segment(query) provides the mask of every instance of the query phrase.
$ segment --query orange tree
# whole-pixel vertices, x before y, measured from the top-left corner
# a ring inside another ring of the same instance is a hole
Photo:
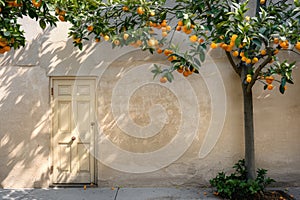
[[[248,6],[248,1],[230,0],[223,1],[215,0],[180,0],[172,1],[160,0],[156,1],[140,0],[111,0],[107,1],[93,0],[80,1],[76,0],[49,0],[48,3],[56,6],[55,13],[59,20],[71,23],[69,34],[73,39],[73,43],[81,49],[85,40],[93,39],[97,42],[104,40],[112,43],[113,48],[130,45],[152,53],[165,54],[170,63],[169,68],[162,68],[156,65],[152,71],[155,77],[159,74],[161,83],[174,80],[173,73],[181,73],[186,77],[194,73],[198,73],[202,63],[205,59],[206,48],[223,48],[234,70],[239,77],[243,93],[244,107],[245,159],[248,179],[255,179],[254,135],[252,89],[255,83],[260,82],[265,89],[273,90],[273,84],[278,84],[280,93],[285,93],[287,84],[293,84],[292,73],[296,63],[290,63],[286,60],[280,60],[277,56],[280,51],[290,51],[299,56],[300,44],[299,12],[300,6],[299,0],[285,0],[281,1],[261,0],[256,0],[256,13],[252,16],[247,16]],[[184,32],[189,39],[190,43],[188,50],[182,51],[180,46],[172,43],[172,37],[178,32]]]
[[[44,29],[46,26],[46,22],[53,26],[57,20],[56,16],[51,15],[49,10],[48,5],[40,0],[0,0],[0,54],[10,51],[12,47],[15,49],[25,45],[24,31],[22,31],[21,25],[18,21],[18,18],[22,18],[24,16],[28,16],[33,19],[38,20],[40,27]]]

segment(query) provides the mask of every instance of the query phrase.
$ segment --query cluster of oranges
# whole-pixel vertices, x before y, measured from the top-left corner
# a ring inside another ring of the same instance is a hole
[[[4,54],[4,53],[9,51],[11,50],[11,46],[9,45],[12,45],[14,42],[14,38],[12,38],[9,42],[8,40],[4,38],[0,38],[0,54]]]
[[[266,75],[265,80],[268,85],[267,88],[268,90],[272,90],[274,86],[272,84],[274,80],[274,77],[272,76],[267,76]]]
[[[177,69],[178,74],[179,73],[182,73],[184,77],[187,77],[192,74],[197,70],[194,68],[191,69],[182,65]]]
[[[185,33],[186,34],[191,34],[193,29],[196,27],[194,26],[196,25],[192,24],[189,26],[184,24],[183,21],[179,20],[181,21],[178,21],[176,29],[176,31],[181,31]]]
[[[59,20],[63,22],[65,21],[65,17],[66,11],[62,10],[58,8],[57,9],[56,7],[55,12],[58,16]]]

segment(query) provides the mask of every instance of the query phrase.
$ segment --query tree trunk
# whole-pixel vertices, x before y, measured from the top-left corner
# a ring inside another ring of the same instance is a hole
[[[244,124],[245,144],[245,162],[247,173],[247,178],[250,179],[255,179],[256,175],[255,164],[255,158],[254,137],[254,131],[253,110],[253,105],[252,88],[249,93],[248,91],[247,93],[247,86],[244,82],[246,75],[246,73],[242,73],[242,86],[243,90],[244,110]]]

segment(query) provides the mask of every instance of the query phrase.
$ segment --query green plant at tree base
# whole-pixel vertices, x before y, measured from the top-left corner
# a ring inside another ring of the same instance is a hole
[[[256,179],[247,179],[247,173],[245,165],[245,160],[239,160],[233,167],[236,171],[228,176],[223,171],[218,173],[216,177],[210,180],[211,186],[216,188],[217,190],[216,194],[221,197],[224,198],[237,200],[248,199],[253,199],[255,195],[259,193],[264,191],[267,185],[271,184],[274,180],[266,176],[268,170],[262,169],[257,169],[257,175]]]

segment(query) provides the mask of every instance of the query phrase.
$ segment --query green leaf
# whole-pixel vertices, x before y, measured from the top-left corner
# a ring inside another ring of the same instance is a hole
[[[44,20],[42,18],[39,22],[40,27],[43,29],[47,28],[46,27],[46,24]]]
[[[281,84],[279,88],[280,93],[283,94],[284,94],[285,90],[283,85]]]
[[[5,31],[4,33],[4,37],[5,36],[9,37],[11,34],[9,31]]]

